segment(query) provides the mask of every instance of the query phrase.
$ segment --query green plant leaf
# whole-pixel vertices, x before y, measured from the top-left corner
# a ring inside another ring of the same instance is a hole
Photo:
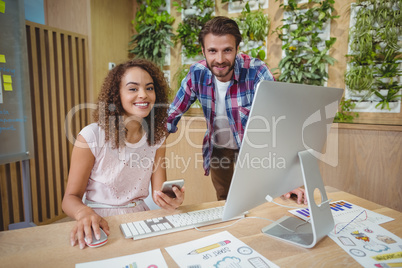
[[[301,82],[302,80],[303,73],[301,72],[300,71],[297,75],[297,80]]]
[[[258,54],[258,55],[261,60],[265,60],[266,54],[264,50],[262,49],[261,49]]]
[[[321,20],[322,20],[326,17],[326,13],[321,11],[319,14],[319,15],[318,19]]]

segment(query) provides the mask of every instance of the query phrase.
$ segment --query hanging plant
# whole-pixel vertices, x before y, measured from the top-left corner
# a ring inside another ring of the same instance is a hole
[[[288,0],[287,5],[281,4],[287,17],[282,20],[284,23],[275,30],[283,44],[282,48],[284,55],[280,61],[278,68],[281,72],[278,80],[286,82],[307,84],[323,86],[329,75],[326,70],[328,64],[334,65],[335,59],[329,55],[329,51],[337,39],[332,37],[326,40],[322,33],[331,20],[340,17],[332,15],[334,9],[333,5],[335,0],[326,0],[322,1],[316,0],[308,0],[309,4],[314,3],[314,7],[307,9],[301,9],[298,4],[299,0]]]
[[[255,11],[251,11],[250,8],[249,3],[247,2],[239,17],[235,19],[239,27],[240,31],[242,35],[242,41],[240,44],[240,49],[244,54],[249,54],[253,57],[265,60],[266,56],[266,39],[268,35],[270,27],[270,20],[268,15],[264,14],[261,9]]]
[[[382,92],[380,91],[375,91],[375,95],[380,99],[380,102],[375,106],[376,108],[380,107],[381,109],[385,109],[391,110],[390,107],[390,103],[399,100],[402,96],[401,94],[397,94],[401,91],[400,90],[402,87],[397,81],[394,82],[386,84],[384,88],[387,88],[384,95],[380,93]]]
[[[132,22],[137,33],[132,36],[129,45],[129,52],[135,55],[136,58],[144,58],[152,61],[159,65],[162,68],[165,62],[165,58],[167,53],[167,48],[175,46],[171,40],[174,38],[172,23],[173,25],[174,19],[166,10],[160,10],[160,8],[166,6],[166,0],[136,0],[139,5],[139,9],[136,14],[136,18]]]
[[[356,103],[349,99],[350,100],[345,100],[345,98],[343,96],[342,99],[340,103],[340,108],[337,112],[335,116],[334,121],[335,122],[341,123],[352,122],[354,118],[359,116],[359,114],[352,111],[356,106]]]
[[[183,13],[183,20],[179,25],[177,29],[177,35],[174,39],[176,43],[180,42],[183,47],[182,54],[187,58],[193,58],[199,55],[202,55],[202,50],[201,45],[198,41],[198,36],[201,30],[205,23],[211,19],[214,12],[215,2],[211,0],[204,1],[202,0],[183,0],[180,4],[177,2],[173,2],[173,6],[177,7],[177,11]]]
[[[231,13],[239,13],[243,10],[244,10],[246,5],[248,5],[251,10],[257,10],[261,8],[263,8],[263,9],[268,7],[268,0],[221,0],[221,3],[224,4],[228,3],[228,12]]]
[[[222,0],[221,2],[222,4],[227,3],[240,2],[244,3],[242,2],[249,2],[246,0]]]
[[[352,18],[354,23],[349,31],[349,40],[348,69],[345,74],[345,81],[347,88],[347,92],[370,92],[370,94],[361,94],[360,102],[369,101],[374,101],[374,108],[391,110],[389,103],[400,101],[401,97],[400,90],[402,87],[398,82],[402,73],[400,63],[402,56],[401,36],[402,32],[401,1],[393,0],[385,0],[379,1],[369,0],[363,1],[359,0],[351,6],[355,14]]]

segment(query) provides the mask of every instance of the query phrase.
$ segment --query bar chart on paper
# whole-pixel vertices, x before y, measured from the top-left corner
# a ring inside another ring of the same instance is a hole
[[[355,218],[358,220],[367,220],[379,224],[394,220],[391,218],[371,211],[364,208],[343,200],[335,201],[330,203],[331,212],[334,218],[335,224],[342,222],[348,222]],[[306,221],[310,220],[310,212],[308,208],[298,209],[290,210],[289,212],[298,217]]]
[[[137,264],[138,263],[134,262],[132,263],[131,263],[122,267],[123,268],[138,268]]]
[[[349,210],[354,209],[354,205],[350,203],[343,201],[338,201],[330,203],[330,207],[332,211],[339,212],[345,211]],[[294,210],[296,216],[300,215],[301,217],[305,217],[306,219],[310,218],[310,213],[308,208],[304,208],[306,209],[298,209]]]

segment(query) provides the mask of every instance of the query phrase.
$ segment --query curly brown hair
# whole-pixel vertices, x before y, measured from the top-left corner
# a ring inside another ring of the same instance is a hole
[[[144,129],[147,134],[147,143],[151,146],[161,142],[163,138],[167,135],[166,123],[168,103],[168,95],[169,87],[162,71],[153,62],[143,59],[134,59],[118,65],[109,72],[103,83],[98,97],[97,108],[92,117],[105,132],[105,141],[111,140],[112,148],[121,148],[125,146],[126,131],[123,118],[125,112],[122,105],[120,95],[120,86],[122,78],[128,69],[134,67],[138,67],[148,72],[153,80],[156,99],[154,107],[148,116],[143,120],[142,124]]]

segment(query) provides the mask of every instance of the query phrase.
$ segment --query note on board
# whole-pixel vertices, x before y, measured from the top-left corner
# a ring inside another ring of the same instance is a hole
[[[3,75],[4,89],[6,91],[11,91],[13,90],[12,85],[12,79],[11,75]]]
[[[0,1],[0,13],[5,13],[5,2],[1,0]]]
[[[3,95],[2,91],[3,93],[2,87],[2,83],[1,74],[0,76],[0,104],[4,103],[3,102],[3,96],[2,93]]]
[[[6,60],[5,55],[1,54],[0,55],[0,63],[6,63]]]
[[[3,79],[4,83],[12,83],[12,79],[11,75],[3,75]]]
[[[13,88],[11,83],[4,83],[4,90],[7,91],[13,91]]]

